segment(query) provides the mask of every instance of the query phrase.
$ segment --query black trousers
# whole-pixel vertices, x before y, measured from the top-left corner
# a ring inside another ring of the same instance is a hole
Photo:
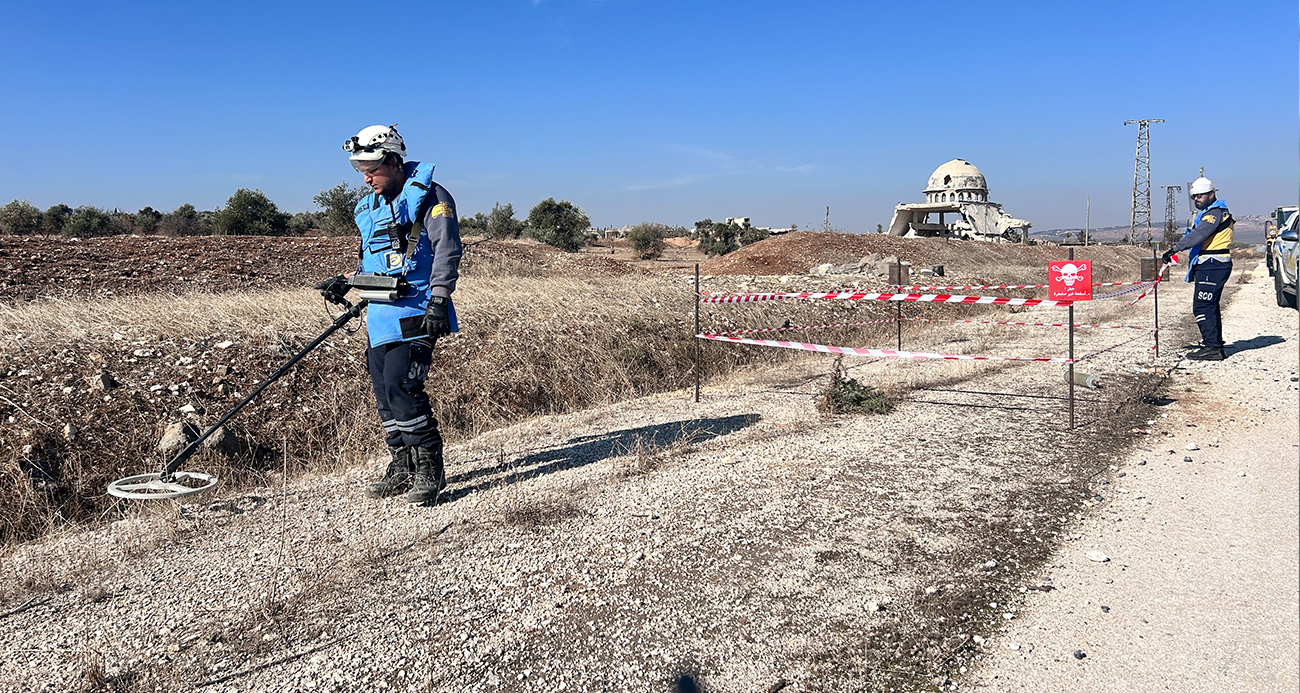
[[[1220,298],[1232,268],[1232,262],[1207,261],[1196,264],[1192,270],[1193,287],[1194,291],[1192,310],[1205,347],[1220,349],[1224,347],[1221,324]]]
[[[442,443],[437,422],[433,417],[424,385],[431,361],[433,342],[427,338],[415,341],[390,343],[368,348],[367,363],[381,421],[386,434],[386,442],[391,447],[433,447]]]

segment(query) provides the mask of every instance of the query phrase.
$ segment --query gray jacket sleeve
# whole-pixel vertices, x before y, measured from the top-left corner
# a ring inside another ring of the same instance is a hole
[[[1231,215],[1225,206],[1208,209],[1202,216],[1200,222],[1177,242],[1172,249],[1176,252],[1180,252],[1196,246],[1208,239],[1225,225],[1231,221]]]
[[[429,240],[432,252],[432,264],[430,276],[430,294],[436,296],[449,297],[455,288],[458,277],[458,268],[462,253],[462,245],[459,233],[458,218],[453,198],[445,188],[435,183],[429,194],[437,197],[434,205],[430,205],[423,221],[424,230]]]

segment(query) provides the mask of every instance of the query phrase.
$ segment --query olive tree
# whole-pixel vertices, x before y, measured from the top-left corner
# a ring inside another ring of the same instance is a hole
[[[214,214],[213,223],[218,234],[225,235],[284,235],[287,231],[291,215],[280,211],[273,202],[260,191],[240,188],[228,200],[226,205]]]
[[[526,233],[531,238],[569,252],[576,252],[586,242],[586,231],[590,225],[589,219],[582,209],[566,200],[557,201],[553,198],[546,198],[531,209],[527,219]]]
[[[38,233],[41,227],[42,211],[26,200],[14,200],[0,208],[0,234],[7,235],[30,235]]]
[[[372,191],[368,188],[360,186],[353,187],[344,182],[331,188],[321,191],[312,199],[323,211],[319,223],[322,230],[331,235],[349,235],[357,230],[354,214],[355,206]]]

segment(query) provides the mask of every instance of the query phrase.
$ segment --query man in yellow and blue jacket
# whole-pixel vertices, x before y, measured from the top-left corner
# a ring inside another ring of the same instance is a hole
[[[1185,230],[1182,238],[1162,256],[1162,260],[1167,265],[1175,254],[1187,249],[1189,270],[1185,281],[1194,282],[1193,313],[1202,338],[1202,347],[1189,353],[1187,358],[1197,360],[1222,360],[1226,357],[1219,300],[1232,269],[1230,250],[1234,231],[1234,220],[1225,203],[1217,199],[1215,185],[1209,180],[1201,176],[1191,184],[1189,191],[1198,210],[1192,228]]]

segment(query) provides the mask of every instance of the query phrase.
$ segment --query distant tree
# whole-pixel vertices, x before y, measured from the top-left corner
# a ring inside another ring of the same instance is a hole
[[[272,236],[283,235],[287,232],[290,215],[279,211],[275,204],[260,191],[240,188],[228,200],[225,206],[214,214],[213,223],[217,233],[223,235],[249,235]]]
[[[692,239],[703,239],[710,231],[714,222],[709,218],[705,218],[705,219],[695,222],[691,235]]]
[[[638,255],[642,259],[653,259],[661,256],[665,246],[664,240],[670,230],[666,225],[653,222],[644,222],[631,227],[628,231],[626,237],[632,244]]]
[[[61,231],[62,235],[68,237],[87,238],[112,234],[115,229],[116,225],[112,216],[100,209],[89,205],[83,205],[73,210],[69,216]]]
[[[162,215],[151,207],[147,206],[139,210],[135,216],[135,225],[137,230],[143,234],[152,234],[156,232]]]
[[[877,223],[876,233],[879,234],[883,233],[883,226],[881,223]]]
[[[312,235],[316,232],[323,231],[322,225],[325,217],[326,212],[299,212],[292,215],[288,223],[288,233],[295,236]]]
[[[372,192],[369,188],[358,186],[353,188],[344,182],[322,191],[312,198],[316,205],[322,209],[322,216],[319,220],[319,227],[329,235],[350,235],[357,231],[354,214],[355,207],[364,197]]]
[[[515,218],[512,204],[508,203],[503,206],[498,202],[487,216],[484,232],[487,237],[501,239],[509,239],[518,238],[523,235],[526,225],[524,221]],[[585,215],[582,229],[585,230],[587,223]]]
[[[459,229],[462,234],[467,235],[486,235],[488,217],[481,212],[477,212],[472,216],[462,216],[459,220]]]
[[[206,235],[211,233],[211,228],[193,205],[186,203],[181,205],[171,212],[164,214],[159,221],[158,228],[160,233],[170,236],[185,236]]]
[[[557,201],[552,198],[547,198],[533,207],[528,215],[526,233],[531,237],[539,241],[570,252],[576,252],[586,242],[586,231],[590,224],[589,218],[580,208],[566,200]]]
[[[72,214],[72,208],[65,204],[59,203],[50,207],[42,214],[41,225],[41,233],[45,235],[50,235],[61,234],[65,225]]]
[[[749,226],[747,226],[741,230],[738,238],[739,246],[745,246],[766,239],[770,237],[770,232],[765,229],[759,229]]]
[[[33,235],[40,231],[42,216],[41,210],[25,200],[14,200],[0,208],[0,235]]]
[[[700,249],[708,255],[713,256],[723,255],[732,252],[740,247],[739,237],[741,228],[733,224],[712,222],[709,218],[695,223],[695,227],[700,243]]]

